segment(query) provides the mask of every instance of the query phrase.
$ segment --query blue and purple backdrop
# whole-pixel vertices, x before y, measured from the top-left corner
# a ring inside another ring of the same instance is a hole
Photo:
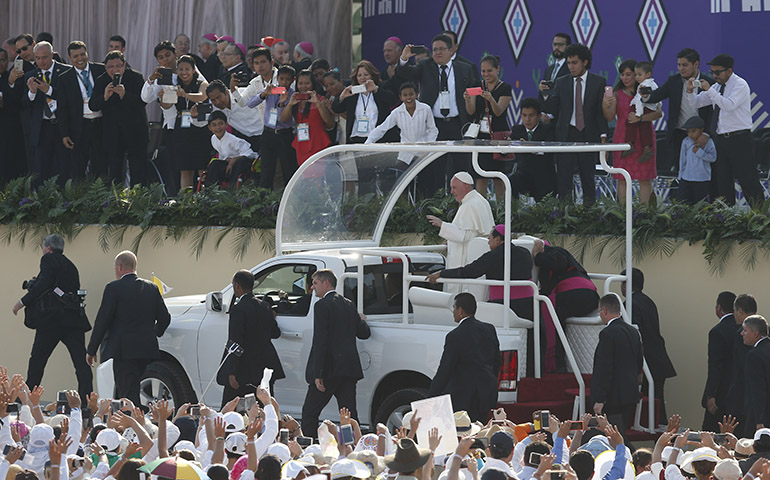
[[[694,48],[701,54],[701,71],[708,71],[706,63],[718,53],[730,53],[735,59],[735,72],[747,80],[752,89],[752,110],[755,128],[770,128],[770,65],[764,55],[770,23],[770,0],[363,0],[363,56],[383,69],[382,44],[389,36],[398,36],[406,43],[429,45],[433,36],[446,28],[459,33],[461,44],[460,54],[477,63],[485,52],[501,56],[502,78],[515,89],[509,115],[510,123],[519,123],[519,105],[522,98],[537,95],[536,87],[551,59],[551,43],[555,32],[568,32],[574,40],[590,46],[593,52],[593,72],[608,77],[608,84],[617,81],[617,64],[628,58],[653,61],[656,81],[661,85],[671,73],[676,73],[676,53],[684,47]],[[667,107],[664,103],[664,116],[656,126],[659,131],[665,128]]]

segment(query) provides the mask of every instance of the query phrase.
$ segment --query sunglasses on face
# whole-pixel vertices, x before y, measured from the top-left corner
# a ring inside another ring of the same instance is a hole
[[[29,45],[25,45],[20,49],[16,49],[16,53],[19,54],[21,54],[22,51],[26,51],[31,46]]]
[[[717,70],[713,70],[713,69],[708,72],[713,76],[717,76],[720,75],[725,72],[726,72],[727,69]]]

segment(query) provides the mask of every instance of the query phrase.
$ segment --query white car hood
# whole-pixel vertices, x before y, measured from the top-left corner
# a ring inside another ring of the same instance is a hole
[[[185,313],[191,308],[205,303],[206,295],[204,294],[195,294],[197,295],[178,296],[176,297],[164,298],[164,301],[171,316],[173,317],[181,315]]]

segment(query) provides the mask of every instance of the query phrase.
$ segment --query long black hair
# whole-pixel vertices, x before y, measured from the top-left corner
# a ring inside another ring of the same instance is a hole
[[[320,89],[315,77],[310,69],[303,69],[297,74],[296,79],[296,84],[298,85],[300,77],[306,76],[310,79],[311,83],[311,91],[318,93]],[[311,101],[307,100],[305,106],[303,110],[303,115],[309,115],[311,106]],[[299,107],[299,103],[298,103],[292,107],[292,115],[295,116],[297,115]],[[300,93],[298,89],[296,93]]]
[[[620,75],[624,70],[629,69],[633,72],[638,62],[634,59],[629,59],[624,61],[619,65],[618,70],[618,79],[615,85],[614,90],[616,92],[624,87]]]

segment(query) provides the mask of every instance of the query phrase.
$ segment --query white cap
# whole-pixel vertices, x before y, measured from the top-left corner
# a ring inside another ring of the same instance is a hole
[[[678,450],[671,446],[665,446],[662,452],[661,457],[662,461],[669,463],[675,463],[676,457],[672,458],[671,455],[677,455]]]
[[[722,459],[717,464],[713,472],[713,476],[718,480],[738,480],[742,477],[742,472],[737,461],[734,459]]]
[[[242,415],[236,412],[228,412],[223,415],[225,426],[225,431],[228,433],[239,432],[245,429],[245,425],[244,420]]]
[[[282,472],[282,478],[286,479],[288,478],[295,479],[299,474],[304,472],[307,476],[309,473],[304,466],[304,465],[299,462],[294,460],[290,460],[283,465]]]
[[[121,437],[115,429],[107,428],[100,431],[97,435],[95,443],[103,448],[105,451],[110,452],[114,451],[119,448],[121,441]]]
[[[468,184],[472,185],[475,183],[473,180],[472,176],[467,172],[458,172],[451,178],[455,178],[466,184]]]
[[[267,453],[276,455],[280,460],[282,464],[283,464],[291,460],[292,456],[288,446],[282,443],[274,443],[268,447]]]
[[[34,447],[48,447],[50,440],[54,439],[54,432],[52,427],[45,423],[41,423],[34,426],[30,431],[28,445]]]
[[[246,453],[245,452],[247,438],[245,434],[241,432],[236,432],[227,436],[225,443],[225,450],[230,453],[242,455]]]
[[[371,476],[371,472],[365,464],[357,460],[341,459],[332,464],[331,469],[331,479],[349,476],[356,478],[365,479],[369,478]]]
[[[173,446],[176,451],[184,450],[188,450],[192,452],[196,459],[198,458],[198,451],[193,442],[186,440],[181,440]]]
[[[408,411],[402,418],[402,424],[401,426],[406,428],[409,429],[411,421],[413,417],[414,413],[414,411]]]
[[[753,439],[755,442],[761,440],[762,435],[766,435],[770,438],[770,428],[761,428],[755,431]]]

